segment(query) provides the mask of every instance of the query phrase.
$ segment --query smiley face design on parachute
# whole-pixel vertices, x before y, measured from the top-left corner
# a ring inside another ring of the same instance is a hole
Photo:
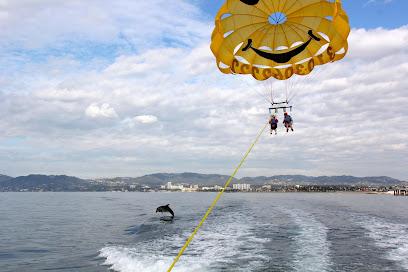
[[[285,63],[289,61],[295,56],[301,53],[308,46],[312,39],[316,41],[320,41],[320,38],[319,38],[314,35],[312,30],[309,30],[308,33],[309,37],[310,37],[308,41],[303,43],[303,44],[297,46],[290,50],[283,50],[286,52],[268,52],[255,48],[252,47],[252,39],[248,39],[248,43],[247,44],[242,50],[242,51],[246,51],[250,48],[257,54],[262,57],[273,61],[279,63]],[[239,0],[244,4],[252,6],[257,4],[260,0]]]

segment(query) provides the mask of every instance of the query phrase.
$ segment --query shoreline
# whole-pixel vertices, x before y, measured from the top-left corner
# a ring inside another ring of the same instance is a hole
[[[220,193],[221,191],[1,191],[0,193]],[[334,194],[332,193],[359,194],[377,194],[394,195],[393,191],[384,192],[368,191],[223,191],[226,193],[251,193],[255,194],[260,193],[260,194],[273,193],[321,193],[319,194],[325,193],[329,193]]]

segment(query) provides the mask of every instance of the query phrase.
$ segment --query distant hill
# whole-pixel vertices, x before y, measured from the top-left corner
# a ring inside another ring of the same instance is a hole
[[[160,173],[136,177],[124,177],[108,178],[93,180],[85,180],[75,177],[63,175],[34,175],[22,176],[14,178],[0,174],[0,191],[87,191],[102,191],[128,189],[132,186],[139,188],[143,188],[146,186],[153,188],[157,188],[170,182],[174,185],[178,184],[182,184],[186,186],[194,185],[205,186],[213,186],[215,185],[224,186],[231,176],[227,175],[188,173]],[[338,186],[354,186],[358,187],[375,186],[395,186],[408,185],[408,182],[384,176],[370,177],[338,176],[324,176],[314,177],[299,175],[277,175],[268,177],[264,176],[252,177],[246,177],[239,179],[233,178],[230,185],[238,183],[247,183],[254,187],[266,185],[270,185],[274,187],[282,187],[299,185]]]
[[[179,174],[171,173],[161,173],[142,176],[137,178],[136,180],[139,184],[154,185],[164,185],[168,182],[172,182],[173,184],[177,184],[177,183],[181,184],[185,183],[186,184],[197,184],[202,186],[206,186],[223,185],[229,180],[230,176],[225,175],[211,174],[205,174],[191,173],[187,172],[185,173],[177,173]],[[231,181],[238,181],[235,178]]]
[[[333,177],[321,176],[323,177],[318,177],[314,180],[316,180],[318,184],[326,185],[330,184],[349,185],[363,186],[368,185],[389,185],[387,186],[396,185],[400,185],[404,183],[403,181],[396,179],[384,176],[365,177],[343,176],[331,176]]]
[[[341,176],[324,176],[314,177],[299,175],[278,175],[274,176],[268,177],[263,176],[257,177],[244,177],[239,180],[240,183],[248,183],[252,185],[262,185],[266,184],[275,185],[319,185],[342,185],[349,186],[353,185],[358,186],[370,186],[387,185],[389,186],[406,184],[407,182],[385,176],[367,177]]]
[[[0,174],[0,182],[6,181],[12,179],[12,177]]]
[[[28,176],[22,176],[14,178],[4,181],[0,183],[0,191],[7,191],[32,190],[39,191],[37,190],[54,191],[67,191],[78,190],[82,187],[88,185],[88,182],[78,178],[64,175],[49,175],[51,176],[43,175],[30,175]]]
[[[338,176],[325,176],[313,177],[301,175],[277,175],[268,177],[264,176],[252,177],[244,177],[240,179],[233,178],[230,184],[239,183],[247,183],[253,186],[271,185],[280,186],[305,185],[322,185],[369,186],[389,185],[387,186],[407,184],[406,182],[396,179],[384,176],[370,177]],[[201,186],[211,186],[218,185],[223,186],[229,180],[230,176],[225,175],[209,174],[185,173],[160,173],[156,174],[146,175],[135,179],[139,184],[154,185],[164,185],[168,182],[175,184],[180,183],[193,184],[197,184]]]

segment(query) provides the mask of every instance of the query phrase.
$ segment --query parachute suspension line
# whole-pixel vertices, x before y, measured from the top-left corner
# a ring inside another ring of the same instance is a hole
[[[265,89],[260,86],[256,86],[255,89],[255,91],[267,101],[270,103],[270,101],[268,97],[269,97],[269,95],[265,90]]]
[[[298,95],[305,85],[307,85],[313,81],[315,79],[324,71],[328,68],[329,65],[324,65],[318,68],[321,68],[316,71],[316,73],[308,77],[307,76],[307,80],[303,81],[301,85],[300,83],[300,86],[297,86],[295,90],[292,92],[293,94],[289,100],[289,102],[296,96]]]
[[[185,244],[176,258],[168,270],[168,272],[170,272],[186,248],[193,238],[196,233],[203,223],[218,200],[229,184],[232,179],[251,151],[254,146],[255,145],[269,123],[269,119],[268,121],[252,145],[249,150],[246,154],[243,159],[234,172],[228,181],[225,185],[223,189],[219,194],[199,224],[196,229]]]
[[[274,102],[273,98],[274,96],[274,87],[272,79],[271,82],[271,90],[270,94],[271,98],[271,103],[273,106]]]
[[[269,96],[269,94],[264,94],[266,93],[261,91],[264,90],[258,85],[254,86],[250,84],[249,83],[249,82],[244,79],[244,75],[236,74],[236,76],[250,88],[253,89],[262,97],[269,103],[270,103]]]
[[[288,92],[286,101],[289,103],[289,102],[293,96],[293,93],[294,89],[298,89],[297,88],[301,82],[301,76],[297,75],[293,75],[292,77],[288,79],[288,83],[289,87],[288,88]]]
[[[273,89],[274,85],[273,84],[273,80],[269,79],[267,79],[265,80],[260,82],[260,83],[259,87],[262,88],[263,91],[266,97],[270,98],[269,99],[270,104],[273,104]]]
[[[255,91],[262,97],[267,101],[270,102],[268,98],[268,95],[264,94],[266,93],[262,93],[258,90],[257,89],[257,88],[255,88]]]
[[[270,102],[269,99],[270,96],[268,83],[266,79],[265,81],[260,81],[260,83],[256,84],[257,87],[259,91],[263,93],[263,97],[269,101],[267,102]]]

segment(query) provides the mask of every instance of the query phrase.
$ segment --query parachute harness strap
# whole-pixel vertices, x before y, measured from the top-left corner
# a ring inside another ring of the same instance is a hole
[[[170,272],[184,251],[195,235],[198,230],[201,226],[218,200],[221,196],[240,167],[243,163],[262,134],[269,123],[269,121],[268,121],[263,129],[254,142],[249,150],[228,181],[225,185],[223,189],[219,194],[199,224],[193,233],[185,244],[176,258],[168,270],[168,272]]]

